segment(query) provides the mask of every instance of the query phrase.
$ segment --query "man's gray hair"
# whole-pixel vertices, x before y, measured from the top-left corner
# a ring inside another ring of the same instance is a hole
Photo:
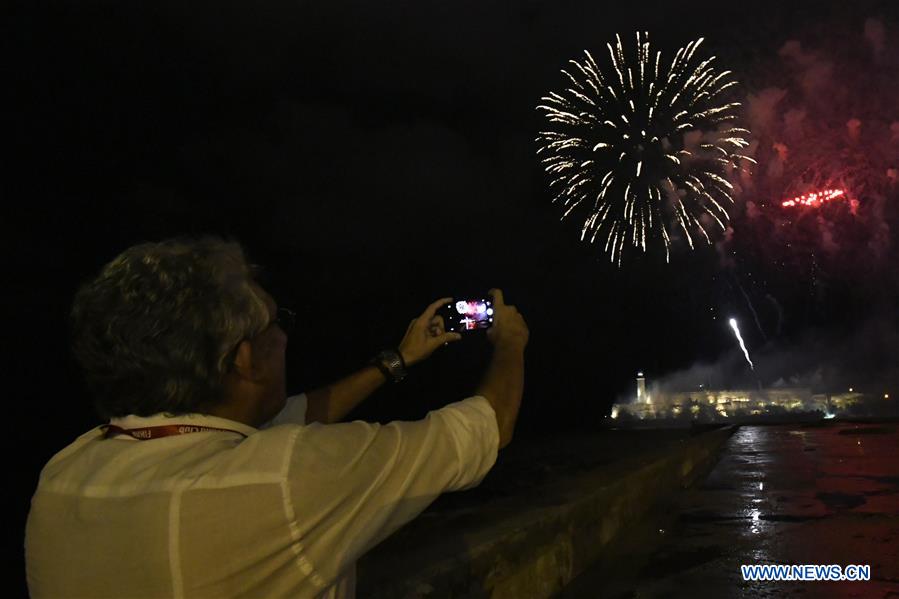
[[[73,352],[82,369],[99,415],[105,419],[132,414],[145,416],[162,412],[174,414],[188,413],[221,401],[224,376],[227,371],[232,353],[242,340],[258,334],[267,327],[272,316],[267,305],[253,287],[254,273],[239,243],[209,237],[194,240],[178,239],[132,246],[103,267],[99,275],[82,286],[76,294],[71,314]]]

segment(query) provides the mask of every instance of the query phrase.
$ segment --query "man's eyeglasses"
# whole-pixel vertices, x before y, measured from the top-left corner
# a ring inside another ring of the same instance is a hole
[[[277,308],[275,316],[271,319],[267,328],[273,324],[277,324],[285,334],[290,335],[296,324],[296,312],[286,308]],[[239,346],[239,342],[225,357],[225,363],[229,370],[232,366]]]
[[[276,324],[288,335],[292,332],[296,324],[296,312],[286,308],[278,308],[274,317],[271,321],[269,327],[272,324]]]

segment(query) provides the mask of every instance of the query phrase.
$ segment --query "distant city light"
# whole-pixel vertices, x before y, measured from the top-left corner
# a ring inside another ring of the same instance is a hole
[[[884,399],[889,399],[889,394],[887,393],[884,394]]]
[[[882,396],[881,405],[886,401],[898,401],[890,398],[891,392],[895,397],[895,389],[882,390],[879,394],[862,391],[856,392],[854,387],[843,387],[853,392],[813,393],[813,389],[806,387],[796,387],[717,389],[708,385],[681,391],[658,391],[653,398],[646,391],[647,379],[639,375],[636,379],[636,396],[612,405],[610,413],[605,418],[617,419],[622,427],[634,420],[665,420],[716,422],[731,420],[742,421],[751,421],[760,416],[770,416],[788,413],[799,415],[809,420],[822,419],[830,420],[848,415],[859,415],[867,408],[876,411],[872,402],[878,402],[878,396]]]
[[[849,389],[850,394],[851,393],[853,392],[853,388],[851,386]]]

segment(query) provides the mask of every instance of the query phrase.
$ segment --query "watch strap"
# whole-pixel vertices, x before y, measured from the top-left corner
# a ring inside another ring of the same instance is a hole
[[[385,350],[378,353],[371,362],[375,367],[377,367],[387,379],[398,383],[406,377],[406,365],[401,353],[397,350]]]

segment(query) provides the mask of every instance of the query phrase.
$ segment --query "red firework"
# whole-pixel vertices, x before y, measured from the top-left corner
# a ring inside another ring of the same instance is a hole
[[[792,198],[794,199],[785,200],[781,203],[783,207],[805,206],[814,207],[819,207],[826,203],[836,199],[845,198],[846,194],[845,189],[826,189],[818,191],[811,192]]]

